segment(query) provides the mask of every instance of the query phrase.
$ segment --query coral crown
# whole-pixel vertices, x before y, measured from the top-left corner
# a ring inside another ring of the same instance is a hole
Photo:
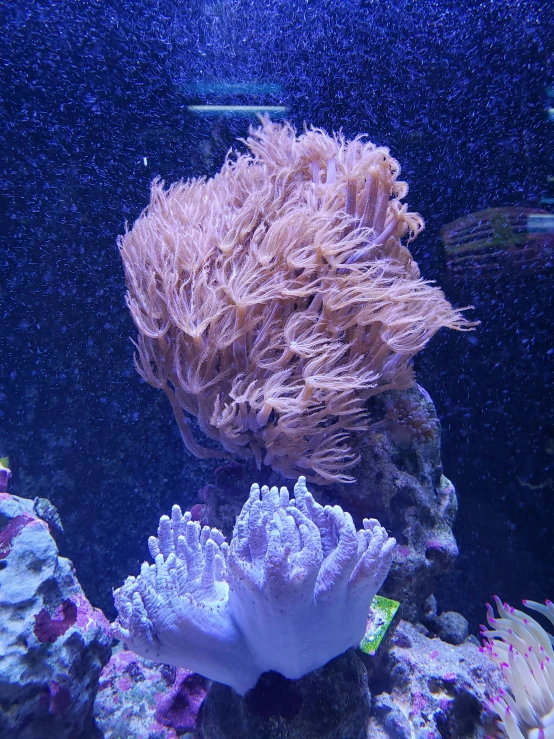
[[[338,506],[321,507],[307,490],[305,478],[300,478],[295,486],[295,498],[291,500],[286,488],[252,486],[249,497],[238,517],[230,547],[219,530],[202,527],[174,505],[171,517],[161,517],[157,538],[148,540],[154,565],[143,564],[139,577],[130,577],[114,594],[119,616],[113,627],[113,634],[142,656],[190,669],[244,693],[254,686],[261,673],[273,670],[295,680],[361,642],[371,602],[389,572],[395,543],[376,520],[364,520],[363,529],[356,532],[351,516]]]
[[[409,188],[398,179],[400,167],[387,150],[359,137],[350,142],[315,128],[297,136],[292,126],[264,121],[245,141],[250,153],[229,157],[214,178],[175,183],[167,191],[159,181],[153,183],[149,207],[119,242],[128,286],[127,302],[138,331],[136,365],[144,380],[167,393],[187,449],[199,457],[248,456],[295,480],[300,474],[317,483],[354,482],[347,470],[358,461],[352,445],[354,433],[369,428],[365,400],[389,389],[404,390],[413,384],[412,359],[442,326],[464,330],[471,326],[438,289],[421,279],[418,267],[401,239],[413,240],[423,227],[423,219],[400,202]],[[203,433],[224,449],[203,448],[193,436],[187,419],[194,415]]]

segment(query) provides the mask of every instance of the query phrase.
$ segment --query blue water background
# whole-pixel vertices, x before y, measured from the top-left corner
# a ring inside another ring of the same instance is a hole
[[[417,362],[419,379],[434,398],[443,426],[443,467],[458,489],[460,508],[456,531],[461,550],[460,566],[438,591],[441,608],[461,610],[475,626],[483,617],[483,604],[495,591],[507,600],[553,597],[554,461],[552,273],[515,270],[488,284],[479,279],[447,280],[439,230],[446,222],[481,209],[519,205],[536,206],[548,191],[547,177],[554,174],[554,121],[548,121],[549,89],[554,83],[554,16],[550,2],[282,2],[229,0],[218,2],[31,2],[4,2],[0,36],[2,121],[0,127],[1,256],[0,455],[10,454],[15,494],[48,496],[58,507],[66,528],[62,551],[73,559],[88,596],[111,614],[111,589],[146,556],[146,535],[175,501],[188,506],[212,476],[213,464],[193,461],[185,454],[164,396],[140,381],[131,363],[133,327],[124,305],[124,280],[115,241],[126,220],[133,221],[147,202],[150,180],[214,174],[236,137],[245,135],[249,120],[242,117],[200,117],[187,106],[205,103],[283,105],[297,127],[305,121],[352,136],[365,131],[376,143],[389,146],[410,186],[409,205],[422,213],[428,226],[412,248],[425,276],[439,281],[456,305],[472,303],[482,325],[474,335],[440,334]]]

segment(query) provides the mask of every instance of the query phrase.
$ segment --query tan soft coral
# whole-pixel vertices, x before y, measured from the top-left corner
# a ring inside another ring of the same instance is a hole
[[[201,447],[192,436],[187,416],[195,416],[204,434],[217,442],[229,453],[252,457],[291,478],[303,474],[318,482],[353,481],[346,470],[358,461],[351,446],[353,432],[367,429],[369,422],[364,405],[368,398],[389,389],[405,389],[414,383],[411,361],[441,326],[464,330],[471,325],[448,302],[441,291],[421,279],[417,265],[400,239],[412,240],[423,227],[423,220],[399,201],[407,194],[407,185],[397,180],[400,168],[387,150],[359,137],[350,142],[315,128],[297,136],[292,126],[264,121],[245,141],[250,153],[228,157],[216,177],[176,183],[166,190],[162,182],[153,182],[150,205],[119,242],[128,284],[127,303],[139,331],[137,367],[144,380],[168,393],[186,447],[198,457],[224,456],[224,452]]]

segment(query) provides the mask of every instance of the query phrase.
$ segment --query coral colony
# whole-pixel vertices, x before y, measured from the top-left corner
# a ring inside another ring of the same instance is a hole
[[[199,458],[235,455],[254,458],[293,480],[302,474],[315,483],[354,482],[347,470],[358,461],[352,446],[352,433],[369,429],[370,421],[365,405],[367,398],[391,389],[404,390],[414,383],[411,360],[441,327],[465,330],[472,325],[448,303],[441,290],[424,281],[402,238],[412,241],[424,226],[421,217],[402,203],[409,187],[398,179],[400,167],[387,150],[359,137],[352,141],[311,128],[298,137],[291,126],[263,120],[245,142],[250,152],[229,157],[214,178],[175,183],[166,190],[161,182],[154,182],[149,206],[119,243],[128,285],[127,302],[138,330],[136,366],[144,379],[167,393],[186,447]],[[187,420],[194,415],[202,432],[223,448],[207,449],[194,440]]]
[[[389,572],[395,543],[376,520],[364,520],[362,530],[356,531],[351,516],[338,506],[320,506],[308,491],[303,476],[294,487],[295,498],[290,500],[287,488],[253,487],[239,517],[229,546],[218,529],[203,528],[175,505],[170,517],[161,517],[157,537],[150,537],[149,548],[155,564],[143,564],[139,577],[129,577],[114,596],[119,615],[112,633],[141,656],[194,670],[209,678],[233,687],[241,695],[253,687],[262,673],[272,670],[294,680],[321,666],[348,649],[358,646],[364,635],[370,603]]]

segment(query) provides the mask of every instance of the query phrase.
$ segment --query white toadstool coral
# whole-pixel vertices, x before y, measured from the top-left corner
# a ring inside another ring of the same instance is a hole
[[[295,499],[290,500],[287,488],[253,487],[236,523],[230,547],[219,530],[202,527],[174,505],[171,518],[161,517],[157,538],[148,540],[154,565],[144,564],[138,578],[130,577],[114,594],[119,616],[113,627],[113,634],[142,656],[190,669],[233,688],[241,695],[254,686],[261,673],[272,670],[296,679],[321,666],[362,640],[370,604],[388,574],[395,542],[375,520],[364,520],[364,528],[357,533],[351,517],[338,506],[321,507],[307,490],[304,477],[295,486]]]

